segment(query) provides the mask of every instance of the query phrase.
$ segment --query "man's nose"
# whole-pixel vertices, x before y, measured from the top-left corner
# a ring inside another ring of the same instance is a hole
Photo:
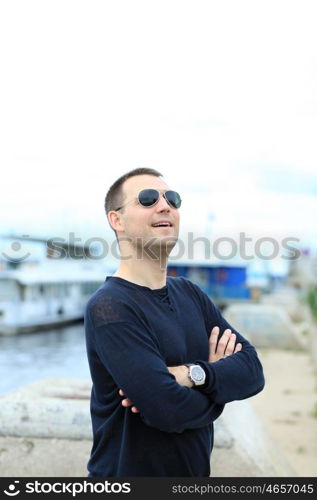
[[[159,212],[164,211],[170,211],[170,207],[163,195],[162,193],[158,202],[156,205],[156,207]]]

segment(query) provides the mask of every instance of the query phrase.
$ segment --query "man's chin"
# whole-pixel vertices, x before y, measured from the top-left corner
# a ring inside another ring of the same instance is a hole
[[[178,237],[172,236],[169,236],[165,237],[157,238],[158,242],[157,243],[158,246],[173,249],[176,244],[178,240]]]
[[[160,254],[162,257],[164,256],[168,257],[177,243],[178,239],[177,237],[161,237],[157,243],[157,249],[159,250]]]
[[[171,252],[176,244],[179,237],[171,236],[163,236],[161,237],[157,237],[146,239],[142,239],[142,241],[138,238],[137,244],[138,252],[141,252],[143,256],[151,258],[156,259],[167,257]]]

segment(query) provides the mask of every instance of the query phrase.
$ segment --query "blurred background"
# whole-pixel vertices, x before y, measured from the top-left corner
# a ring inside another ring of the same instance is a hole
[[[182,195],[180,246],[173,249],[168,270],[171,276],[183,275],[199,284],[222,310],[224,315],[257,346],[265,369],[267,388],[250,403],[274,442],[279,445],[297,476],[316,476],[317,430],[316,362],[317,358],[317,228],[315,219],[317,211],[316,139],[317,133],[317,40],[314,1],[179,1],[53,1],[19,1],[0,4],[1,69],[1,127],[0,326],[0,395],[4,398],[23,386],[48,377],[73,377],[90,381],[85,349],[82,312],[89,297],[118,266],[118,254],[114,236],[107,222],[103,206],[107,189],[121,174],[138,167],[152,167],[162,172],[168,184]],[[31,431],[6,429],[5,436],[34,439]],[[3,470],[2,475],[13,475],[18,447],[9,467]],[[40,473],[33,462],[25,472]]]

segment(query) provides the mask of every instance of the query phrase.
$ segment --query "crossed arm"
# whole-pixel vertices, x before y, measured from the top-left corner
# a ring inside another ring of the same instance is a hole
[[[236,343],[236,336],[230,329],[226,329],[218,342],[220,329],[217,325],[211,330],[211,334],[209,340],[209,357],[208,362],[212,363],[236,353],[242,350],[242,343]],[[180,365],[178,366],[167,367],[169,371],[175,378],[178,384],[187,387],[192,388],[193,384],[188,375],[188,367],[184,365]],[[131,411],[134,413],[139,413],[139,411],[133,403],[128,397],[124,397],[121,404],[125,407],[131,407]],[[119,389],[120,396],[126,396],[122,389]]]
[[[104,317],[100,317],[100,303],[94,304],[87,310],[86,319],[88,327],[87,340],[87,349],[95,371],[101,373],[103,366],[120,391],[114,400],[126,407],[132,407],[132,411],[138,413],[145,424],[167,432],[182,432],[186,429],[192,429],[205,426],[216,419],[221,413],[225,404],[231,401],[245,399],[259,392],[264,386],[263,370],[254,347],[226,322],[219,310],[203,295],[201,308],[205,318],[206,332],[211,331],[209,342],[209,359],[192,359],[191,362],[200,364],[206,372],[206,380],[204,385],[192,390],[187,367],[183,365],[167,367],[155,336],[144,323],[142,317],[136,317],[134,310],[119,301],[102,301],[102,310],[106,309],[108,321],[104,323]],[[112,312],[115,305],[115,314]]]

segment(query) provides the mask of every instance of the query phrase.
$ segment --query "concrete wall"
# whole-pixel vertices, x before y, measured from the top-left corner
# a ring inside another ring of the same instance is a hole
[[[17,476],[28,477],[32,476],[49,477],[80,477],[87,476],[86,464],[89,458],[92,442],[89,403],[91,384],[86,380],[55,378],[47,378],[1,397],[0,402],[0,472],[2,477]],[[295,475],[283,456],[265,432],[260,422],[247,401],[228,403],[222,415],[215,423],[215,441],[211,460],[212,476],[248,477],[253,476],[291,476]]]

